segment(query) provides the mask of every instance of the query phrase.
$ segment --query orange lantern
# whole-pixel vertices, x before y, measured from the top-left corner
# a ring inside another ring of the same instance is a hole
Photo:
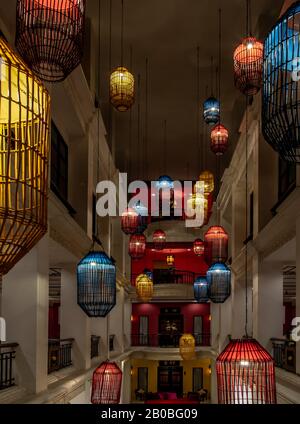
[[[182,359],[187,361],[195,358],[195,347],[196,343],[195,342],[195,338],[190,334],[183,334],[180,339],[179,343],[180,353],[182,357]]]
[[[212,129],[211,136],[211,150],[217,155],[221,155],[225,153],[228,147],[228,139],[229,135],[228,131],[223,125],[219,124],[218,124]]]

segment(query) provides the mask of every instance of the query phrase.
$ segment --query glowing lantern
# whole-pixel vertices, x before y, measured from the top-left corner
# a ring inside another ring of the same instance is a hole
[[[194,294],[195,300],[199,303],[208,303],[210,299],[209,300],[209,296],[208,289],[209,289],[208,284],[206,277],[201,277],[201,276],[197,278],[194,283]]]
[[[213,174],[209,171],[204,171],[200,174],[199,179],[199,180],[204,182],[204,193],[212,193],[214,190],[214,178]]]
[[[236,49],[234,53],[234,75],[235,85],[244,95],[253,95],[257,94],[261,87],[262,83],[262,74],[263,60],[264,48],[262,43],[258,41],[253,37],[246,37]]]
[[[77,267],[77,300],[78,304],[89,317],[106,317],[116,304],[116,267],[112,260],[103,252],[91,252],[81,260]]]
[[[204,242],[200,239],[198,239],[194,241],[193,246],[193,250],[195,254],[195,255],[200,257],[204,255],[204,249],[205,251]]]
[[[92,381],[92,385],[91,404],[119,404],[120,400],[122,380],[122,372],[115,362],[104,362],[94,371]]]
[[[212,129],[211,134],[211,150],[217,155],[221,155],[225,153],[228,147],[228,140],[229,134],[227,129],[222,125],[218,124]]]
[[[136,233],[139,225],[139,215],[133,209],[129,208],[127,208],[127,210],[122,214],[121,221],[121,227],[123,232],[128,235]]]
[[[208,293],[211,301],[216,304],[221,304],[225,302],[229,298],[231,294],[231,272],[229,268],[223,263],[216,263],[211,266],[207,272]]]
[[[136,279],[136,292],[139,299],[144,303],[149,303],[151,300],[153,296],[153,292],[154,288],[153,287],[153,283],[152,279],[150,279],[148,275],[144,274],[140,274]]]
[[[266,38],[264,44],[263,82],[262,115],[262,131],[265,139],[282,158],[287,161],[300,163],[300,131],[299,108],[299,63],[300,51],[299,32],[300,4],[297,0],[291,6],[280,18]]]
[[[40,80],[33,73],[18,55],[13,51],[5,40],[0,37],[0,179],[0,275],[6,274],[42,237],[47,232],[48,169],[49,146],[50,97]]]
[[[164,231],[160,230],[156,230],[153,234],[153,241],[155,250],[163,250],[165,246],[166,242],[166,235]]]
[[[17,17],[16,44],[18,51],[31,68],[41,79],[51,82],[56,82],[64,80],[80,63],[83,53],[84,27],[85,21],[85,0],[18,0],[17,5]]]
[[[167,259],[166,261],[168,266],[173,267],[174,267],[175,263],[175,259],[173,255],[169,255],[168,254]]]
[[[229,344],[217,359],[216,366],[218,393],[218,400],[219,404],[276,404],[276,393],[275,370],[274,361],[270,354],[254,339],[245,338],[240,340],[231,340]]]
[[[136,205],[134,205],[133,209],[138,215],[138,223],[136,231],[136,234],[141,234],[147,229],[148,223],[148,211],[147,207],[143,205],[139,200]]]
[[[120,112],[124,112],[130,109],[134,102],[134,76],[124,67],[117,67],[112,73],[110,77],[110,101],[113,106]]]
[[[195,338],[190,334],[183,334],[180,339],[179,342],[180,356],[181,354],[182,359],[187,361],[191,360],[195,358],[195,347],[196,343],[195,342]]]
[[[213,97],[210,97],[204,102],[203,107],[203,113],[204,119],[207,124],[216,124],[219,122],[220,116],[220,103],[217,99]]]
[[[214,226],[209,228],[209,229],[205,235],[205,261],[209,264],[216,262],[226,262],[228,258],[228,235],[222,226]]]
[[[141,259],[145,256],[146,250],[146,237],[142,234],[135,234],[130,237],[129,244],[129,255],[130,255],[132,259]]]
[[[158,190],[163,189],[172,189],[174,188],[174,184],[172,179],[168,176],[166,175],[162,175],[164,176],[159,177],[158,181],[156,183],[156,187]]]

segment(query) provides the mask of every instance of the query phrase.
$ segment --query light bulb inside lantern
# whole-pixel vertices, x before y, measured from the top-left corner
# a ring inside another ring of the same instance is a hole
[[[95,267],[96,266],[96,262],[91,262],[91,266]]]
[[[250,41],[247,45],[247,49],[250,50],[253,48],[253,43],[251,42]]]
[[[250,365],[249,362],[249,361],[242,360],[241,362],[240,360],[240,365],[244,367],[248,367]]]

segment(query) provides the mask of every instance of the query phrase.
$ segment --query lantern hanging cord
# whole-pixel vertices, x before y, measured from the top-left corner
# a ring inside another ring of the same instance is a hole
[[[204,128],[204,132],[203,149],[203,158],[204,168],[206,168],[207,158],[207,151],[205,147],[206,147],[207,135],[207,125],[204,125],[204,121],[203,124]],[[208,86],[206,86],[206,99],[208,95]]]
[[[246,95],[246,140],[245,144],[246,156],[245,173],[246,195],[245,194],[246,200],[246,208],[245,231],[246,235],[245,246],[245,334],[248,338],[248,95]]]
[[[247,36],[252,36],[252,15],[251,4],[251,0],[246,0],[246,6],[247,10],[246,15],[246,26]]]
[[[132,108],[130,108],[129,117],[129,145],[128,147],[127,171],[129,175],[129,178],[131,178],[131,163],[132,145]],[[132,45],[130,45],[130,68],[132,71],[133,61],[133,52]]]
[[[138,147],[138,177],[140,177],[141,171],[141,166],[140,166],[142,158],[141,155],[141,149],[140,130],[140,89],[140,85],[141,77],[139,73],[138,75],[138,110],[137,125],[137,129],[138,135],[137,133]]]
[[[109,9],[109,59],[109,73],[113,72],[112,71],[112,0],[110,0]],[[109,98],[108,101],[109,106],[108,113],[108,132],[109,144],[111,144],[112,136],[112,109],[110,99],[110,93],[108,93]]]
[[[219,98],[220,106],[221,104],[221,94],[222,96],[221,89],[221,68],[222,54],[221,50],[222,46],[222,32],[221,34],[222,28],[222,12],[220,7],[219,12],[219,71],[218,69],[219,75],[219,85],[218,83]],[[219,123],[221,123],[221,110],[222,108],[220,107],[219,119]]]
[[[124,65],[124,0],[121,0],[121,67],[125,66]]]
[[[214,81],[213,83],[214,75],[214,59],[212,55],[211,58],[211,95],[213,98],[214,94]]]
[[[197,91],[196,110],[196,125],[197,125],[196,129],[197,135],[196,133],[199,153],[198,151],[199,157],[199,169],[201,165],[201,148],[200,129],[200,118],[199,114],[200,96],[200,48],[198,44],[197,46]]]
[[[148,107],[148,93],[149,73],[149,64],[148,59],[146,56],[145,65],[145,168],[146,178],[148,179],[149,178],[148,171],[149,173],[148,154],[148,116],[149,112]]]
[[[167,120],[164,120],[163,125],[163,133],[164,141],[163,139],[164,145],[164,172],[166,175],[166,168],[167,168],[166,164],[167,148]]]

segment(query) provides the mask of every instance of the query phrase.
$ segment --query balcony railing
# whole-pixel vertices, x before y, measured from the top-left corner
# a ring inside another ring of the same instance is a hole
[[[0,390],[7,389],[15,384],[14,371],[14,360],[16,356],[16,348],[18,347],[18,343],[0,343]]]
[[[195,272],[172,269],[158,269],[153,271],[153,282],[155,285],[168,284],[176,284],[193,285],[196,277]],[[133,287],[135,286],[135,282],[138,275],[133,273],[131,279]]]
[[[53,372],[61,369],[66,368],[72,365],[72,346],[75,339],[69,338],[71,339],[55,340],[49,340],[48,345],[48,374]]]
[[[271,339],[273,346],[273,356],[275,361],[275,365],[278,367],[294,373],[296,373],[296,344],[294,341],[290,341],[283,339]]]
[[[178,333],[172,334],[131,334],[131,343],[132,347],[157,347],[164,348],[179,347],[179,341],[182,334]],[[211,345],[211,335],[208,333],[198,333],[194,335],[197,348],[198,347],[207,347]]]
[[[99,356],[100,354],[100,336],[91,335],[91,359],[92,359]]]

